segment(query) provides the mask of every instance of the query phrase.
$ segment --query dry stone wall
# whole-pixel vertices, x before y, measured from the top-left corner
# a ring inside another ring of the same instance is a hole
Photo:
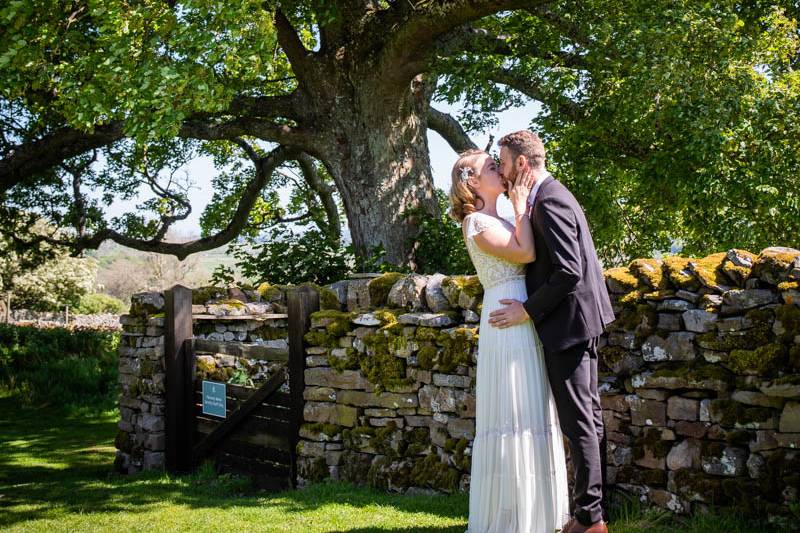
[[[617,319],[601,338],[601,393],[607,437],[608,483],[656,505],[678,512],[701,510],[706,506],[733,505],[741,510],[785,514],[798,503],[800,477],[800,250],[772,247],[756,254],[736,249],[702,258],[641,259],[605,272]],[[482,289],[476,277],[386,273],[341,281],[319,289],[323,310],[313,315],[311,331],[306,335],[305,408],[298,453],[301,483],[332,477],[401,492],[468,490],[475,422],[475,381]],[[118,464],[125,471],[163,466],[163,297],[156,292],[134,296],[131,314],[122,319],[124,331],[120,349],[121,411]],[[226,320],[224,314],[254,312],[243,305],[263,305],[258,312],[284,312],[286,288],[261,285],[256,292],[202,288],[194,291],[199,314],[221,315],[217,321],[195,321],[195,335],[209,339],[257,343],[285,343],[285,324]],[[255,382],[269,376],[269,366],[214,354],[198,357],[198,374],[220,380],[244,374]],[[248,304],[225,301],[234,295]]]
[[[121,388],[119,428],[115,443],[117,450],[115,466],[120,472],[133,473],[149,469],[163,469],[165,464],[165,364],[164,341],[164,297],[162,292],[148,292],[133,295],[130,313],[120,318],[122,329],[119,351],[119,377]],[[288,346],[287,319],[274,316],[286,312],[286,289],[263,285],[258,290],[224,289],[213,287],[204,287],[193,290],[193,335],[199,339],[242,343],[244,356],[234,356],[230,354],[196,351],[196,377],[248,386],[256,386],[269,379],[277,367],[286,365],[247,356],[247,347],[253,345],[283,348]]]
[[[601,339],[601,391],[607,434],[608,482],[653,504],[681,513],[712,505],[731,505],[760,512],[784,513],[799,500],[800,476],[800,250],[773,248],[757,254],[735,250],[698,259],[678,257],[636,260],[626,267],[605,272],[617,318]],[[340,282],[331,286],[341,302],[341,309],[314,314],[308,340],[303,440],[299,446],[302,476],[308,481],[332,477],[399,491],[468,490],[475,407],[475,375],[482,290],[476,278],[385,274],[379,277]]]

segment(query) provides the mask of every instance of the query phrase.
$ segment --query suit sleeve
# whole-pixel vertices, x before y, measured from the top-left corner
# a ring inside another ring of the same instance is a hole
[[[543,235],[548,253],[548,257],[538,257],[537,261],[550,260],[553,266],[552,273],[546,282],[530,295],[523,305],[534,323],[541,321],[572,291],[580,280],[583,272],[577,222],[573,210],[554,196],[540,200],[535,213],[536,218]]]

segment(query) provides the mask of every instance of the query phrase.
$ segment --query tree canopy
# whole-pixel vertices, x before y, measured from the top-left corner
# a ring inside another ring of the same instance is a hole
[[[402,215],[412,211],[438,217],[425,133],[432,128],[457,151],[474,145],[469,135],[492,124],[497,112],[537,100],[544,110],[530,125],[546,139],[551,170],[573,190],[586,209],[601,254],[608,265],[682,245],[686,251],[796,243],[800,222],[798,136],[800,42],[797,5],[791,2],[716,2],[613,0],[580,2],[491,0],[315,1],[66,2],[8,1],[0,9],[6,30],[0,37],[0,187],[2,231],[20,248],[61,245],[78,253],[109,239],[134,248],[182,256],[244,238],[257,239],[273,234],[272,226],[292,222],[313,226],[332,248],[340,246],[342,224],[347,223],[359,256],[383,244],[388,261],[415,263],[413,240],[421,219]],[[168,228],[191,213],[186,190],[192,179],[178,171],[186,161],[201,154],[212,156],[217,168],[213,201],[202,214],[202,238],[184,244],[165,241]],[[151,195],[134,212],[110,219],[105,211],[117,200],[135,198],[144,189]],[[435,109],[439,101],[465,102],[468,108],[457,118]],[[288,206],[281,206],[277,190],[288,185],[294,191]],[[58,231],[45,234],[31,230],[42,218]]]

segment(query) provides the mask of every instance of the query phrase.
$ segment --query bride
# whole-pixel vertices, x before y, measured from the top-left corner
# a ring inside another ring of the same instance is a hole
[[[515,225],[499,217],[496,208],[497,198],[506,191],[505,183],[492,157],[484,151],[471,150],[462,154],[453,167],[450,197],[452,217],[461,223],[467,249],[485,291],[481,316],[476,383],[476,431],[472,454],[468,533],[552,533],[560,530],[569,519],[569,503],[566,466],[562,437],[544,363],[542,347],[531,320],[503,329],[493,327],[488,323],[489,313],[501,307],[501,300],[510,299],[525,300],[527,296],[524,276],[526,263],[536,260],[531,225],[526,214],[528,198],[535,178],[529,170],[520,177],[508,192],[515,211]]]

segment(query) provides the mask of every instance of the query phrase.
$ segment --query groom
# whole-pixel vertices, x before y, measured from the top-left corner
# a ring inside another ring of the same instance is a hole
[[[544,347],[546,365],[563,433],[568,438],[575,473],[574,516],[564,529],[564,533],[608,533],[603,521],[604,457],[602,411],[597,387],[598,339],[606,325],[614,319],[601,268],[583,210],[569,190],[545,170],[545,150],[542,142],[536,134],[526,130],[509,134],[500,139],[500,171],[505,181],[511,185],[521,173],[530,168],[537,178],[528,200],[530,217],[535,241],[536,260],[528,265],[526,271],[527,301],[501,300],[505,307],[490,314],[490,325],[505,328],[532,319]]]

